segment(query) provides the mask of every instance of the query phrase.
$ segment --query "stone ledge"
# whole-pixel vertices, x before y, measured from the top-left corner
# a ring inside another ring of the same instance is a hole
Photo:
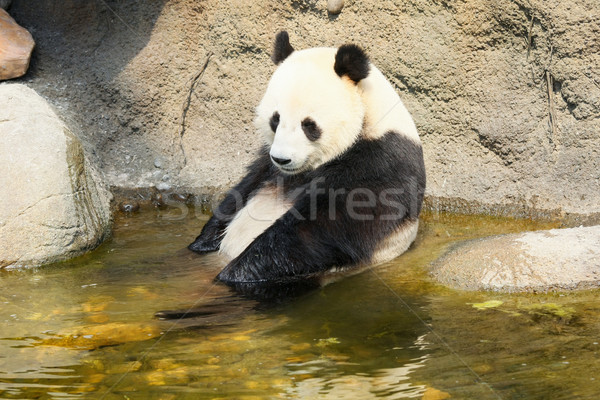
[[[464,290],[486,290],[502,292],[536,292],[578,290],[596,288],[600,287],[600,226],[594,226],[521,233],[481,239],[460,244],[436,261],[432,267],[431,274],[436,281],[453,288]]]

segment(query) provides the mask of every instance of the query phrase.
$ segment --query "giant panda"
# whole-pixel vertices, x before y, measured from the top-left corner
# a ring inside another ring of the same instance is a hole
[[[335,48],[314,48],[297,51],[290,44],[288,34],[284,30],[276,36],[272,60],[277,67],[256,110],[255,126],[266,142],[244,177],[224,198],[189,249],[198,253],[219,251],[231,259],[216,279],[227,284],[264,284],[289,281],[326,281],[332,276],[356,272],[367,266],[391,260],[406,251],[415,239],[426,182],[422,146],[413,120],[392,86],[359,46],[350,44]]]

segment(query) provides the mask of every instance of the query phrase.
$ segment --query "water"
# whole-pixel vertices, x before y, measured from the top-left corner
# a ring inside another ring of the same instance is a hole
[[[488,235],[547,227],[527,221],[438,214],[424,214],[417,244],[399,259],[291,300],[268,306],[241,298],[212,280],[225,263],[216,255],[200,256],[187,252],[184,247],[196,236],[203,221],[192,212],[182,218],[177,210],[151,211],[117,218],[113,238],[90,254],[65,263],[37,269],[0,272],[0,399],[302,399],[446,399],[596,399],[600,394],[600,317],[598,291],[569,294],[508,295],[456,292],[429,281],[426,267],[454,242]],[[192,306],[209,311],[200,317],[178,321],[161,321],[152,317],[158,309],[186,309]]]

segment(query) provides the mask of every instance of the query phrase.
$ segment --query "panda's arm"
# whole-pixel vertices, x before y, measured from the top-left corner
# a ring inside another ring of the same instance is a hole
[[[222,270],[217,279],[227,283],[249,283],[304,278],[336,268],[343,268],[369,262],[377,245],[385,235],[397,227],[398,223],[376,219],[363,221],[354,219],[347,211],[344,201],[336,203],[335,218],[329,218],[330,208],[317,206],[317,218],[310,218],[310,198],[308,196],[296,204],[296,210],[288,212],[268,229],[256,238],[238,257],[233,260]],[[399,215],[399,221],[405,215]],[[301,214],[304,219],[297,218]]]
[[[317,232],[310,232],[317,229],[317,221],[309,221],[313,224],[303,223],[288,212],[254,240],[242,253],[228,264],[217,276],[218,280],[228,283],[250,283],[268,281],[275,281],[291,277],[299,277],[318,271],[320,266],[330,265],[335,258],[333,247],[328,245]],[[314,228],[310,229],[311,224]]]
[[[215,251],[219,249],[225,230],[240,209],[244,207],[247,202],[252,195],[273,173],[272,165],[270,161],[267,148],[263,148],[260,152],[258,158],[252,163],[243,179],[232,189],[228,193],[224,199],[214,211],[212,216],[204,226],[199,236],[187,248],[198,253],[203,253]]]

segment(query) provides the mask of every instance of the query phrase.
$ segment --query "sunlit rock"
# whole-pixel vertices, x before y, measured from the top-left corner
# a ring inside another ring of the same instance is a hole
[[[469,290],[488,290],[508,292],[538,292],[538,291],[587,289],[600,287],[600,226],[565,229],[557,229],[499,236],[465,243],[452,251],[434,264],[432,274],[437,281],[454,288]]]
[[[111,195],[101,183],[98,175],[86,158],[81,142],[58,117],[50,106],[33,90],[22,84],[0,84],[0,210],[0,268],[10,266],[34,266],[71,258],[95,247],[108,235],[111,223],[110,206]]]

